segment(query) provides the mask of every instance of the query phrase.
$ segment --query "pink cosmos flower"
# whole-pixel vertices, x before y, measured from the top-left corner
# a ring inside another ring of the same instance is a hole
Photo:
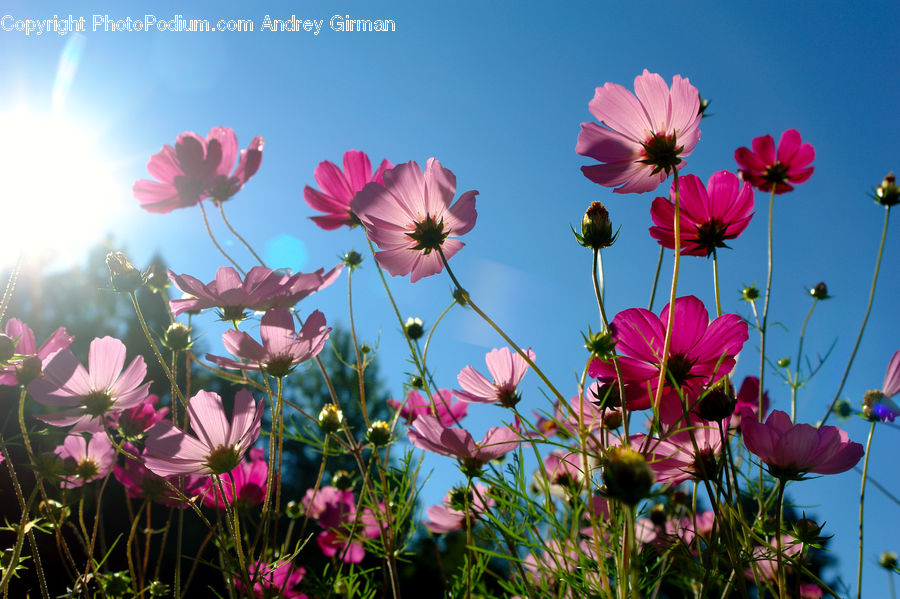
[[[68,334],[64,328],[60,327],[39,347],[37,347],[35,336],[31,328],[18,319],[12,318],[7,321],[4,330],[5,334],[16,342],[16,356],[6,366],[0,365],[0,386],[9,385],[26,385],[42,374],[42,370],[53,353],[61,349],[68,348],[74,338]]]
[[[384,186],[374,183],[367,184],[351,202],[351,209],[365,226],[367,236],[382,249],[374,255],[378,263],[394,276],[411,275],[411,282],[442,272],[443,266],[438,249],[448,261],[464,244],[455,238],[469,232],[476,222],[475,198],[477,191],[467,191],[451,206],[456,187],[456,178],[450,170],[443,168],[438,160],[430,157],[423,174],[417,162],[404,163],[384,172]]]
[[[249,452],[249,461],[242,461],[236,468],[221,476],[221,491],[225,497],[220,496],[219,487],[214,480],[208,479],[203,489],[203,500],[205,505],[209,507],[216,507],[220,510],[225,510],[226,505],[237,505],[241,507],[250,507],[262,504],[264,500],[267,487],[267,480],[269,469],[263,450],[253,447]]]
[[[310,217],[322,229],[333,230],[345,225],[351,227],[356,225],[357,221],[350,208],[351,199],[368,183],[383,184],[383,172],[394,167],[389,161],[383,160],[373,174],[368,155],[363,152],[352,150],[345,152],[343,158],[343,171],[330,161],[322,161],[313,174],[322,192],[309,186],[304,187],[304,199],[311,208],[327,214],[323,216]]]
[[[759,423],[749,410],[745,410],[742,419],[742,433],[746,447],[768,465],[771,474],[779,478],[798,479],[807,473],[826,474],[837,474],[848,470],[858,463],[864,453],[863,445],[850,441],[846,432],[834,426],[823,426],[818,429],[807,424],[794,424],[784,411],[774,410],[764,423]]]
[[[900,393],[900,349],[893,356],[889,363],[882,386],[881,391],[870,391],[865,394],[863,405],[863,413],[869,418],[883,422],[893,422],[900,413],[900,406],[890,398]]]
[[[654,190],[675,169],[683,166],[683,158],[690,155],[700,138],[699,124],[702,117],[698,90],[685,78],[675,74],[670,89],[662,77],[645,69],[634,81],[635,95],[620,85],[608,82],[596,89],[594,97],[589,104],[589,111],[602,123],[583,123],[576,147],[576,153],[599,160],[602,164],[581,167],[584,175],[594,182],[607,187],[614,187],[617,193],[640,193]]]
[[[187,408],[192,429],[198,436],[192,436],[175,427],[170,421],[159,422],[148,431],[145,445],[146,449],[145,464],[151,471],[163,477],[180,474],[225,474],[238,466],[245,453],[259,436],[261,419],[264,407],[263,402],[256,402],[249,391],[242,389],[235,395],[233,415],[230,423],[226,417],[221,397],[216,393],[200,391],[189,400]]]
[[[255,174],[261,163],[263,147],[263,137],[254,137],[249,147],[241,151],[239,161],[233,172],[229,173],[238,155],[238,144],[234,130],[224,127],[212,127],[205,140],[194,132],[185,132],[178,136],[175,147],[165,145],[160,152],[152,156],[147,165],[148,172],[157,180],[138,180],[133,187],[133,193],[144,209],[153,213],[167,213],[175,209],[192,206],[208,196],[217,202],[225,201],[240,190],[244,183]]]
[[[754,376],[747,376],[743,381],[737,395],[735,408],[729,422],[729,428],[734,429],[740,429],[741,414],[744,409],[749,409],[754,416],[755,421],[761,420],[758,414],[759,408],[759,379]],[[771,403],[768,392],[766,390],[763,395],[763,417],[767,414]]]
[[[439,421],[429,414],[422,414],[413,422],[408,431],[410,442],[416,447],[442,455],[457,458],[467,470],[478,470],[490,460],[497,459],[516,448],[521,434],[509,427],[493,427],[488,430],[481,442],[476,443],[468,431],[460,428],[446,428]]]
[[[820,599],[824,596],[822,588],[814,583],[801,584],[799,589],[800,599]]]
[[[438,419],[443,426],[450,427],[460,422],[467,414],[468,406],[467,402],[457,401],[453,396],[453,392],[448,389],[442,389],[433,393],[434,401]],[[410,424],[419,416],[423,414],[433,415],[428,399],[416,390],[412,389],[408,393],[405,400],[402,404],[390,398],[387,403],[395,411],[399,410],[400,417],[405,419],[406,423]]]
[[[646,459],[654,473],[657,482],[674,486],[686,480],[713,480],[719,471],[718,458],[723,452],[721,435],[715,424],[692,420],[693,431],[683,430],[662,439],[651,438],[648,442],[644,434],[632,435],[630,439],[632,448],[639,451],[646,446]],[[692,432],[697,448],[696,453],[690,436]]]
[[[516,393],[516,389],[528,369],[528,362],[517,353],[513,354],[507,346],[499,349],[494,349],[486,355],[485,360],[488,369],[494,381],[489,380],[471,366],[467,366],[458,374],[458,382],[464,391],[456,391],[456,395],[462,400],[477,403],[495,403],[504,407],[513,407],[520,401],[521,395]],[[534,362],[535,354],[530,349],[526,351],[529,358]]]
[[[214,307],[220,308],[223,320],[242,320],[245,316],[245,310],[264,311],[274,307],[289,308],[305,297],[331,284],[339,274],[344,265],[340,264],[326,273],[322,268],[312,273],[299,273],[288,275],[260,266],[252,267],[244,279],[231,267],[219,267],[215,279],[206,285],[190,275],[177,275],[169,271],[169,277],[177,288],[191,297],[184,299],[170,300],[170,306],[175,316],[188,311],[197,311]]]
[[[89,347],[89,370],[85,369],[69,349],[63,349],[58,351],[47,361],[42,378],[33,381],[27,386],[28,391],[37,402],[47,405],[66,408],[57,412],[36,416],[43,421],[54,426],[75,425],[70,432],[102,430],[103,423],[100,419],[110,413],[132,408],[142,403],[148,397],[150,381],[142,383],[146,373],[146,366],[142,356],[135,357],[123,372],[126,353],[126,348],[123,342],[112,337],[94,338]]]
[[[474,491],[469,493],[465,487],[453,489],[446,494],[442,504],[430,506],[426,511],[427,519],[423,521],[427,529],[436,534],[442,534],[462,529],[465,524],[465,508],[468,503],[471,516],[475,518],[492,507],[495,503],[494,499],[489,495],[489,490],[486,485],[476,484]],[[468,501],[466,497],[468,492]]]
[[[126,458],[123,463],[113,466],[113,473],[115,477],[124,487],[128,496],[134,498],[146,498],[170,507],[177,507],[186,508],[187,506],[177,493],[166,484],[166,480],[177,489],[179,484],[178,477],[174,476],[164,479],[150,471],[140,462]],[[192,498],[202,494],[207,485],[207,478],[195,476],[181,476],[182,492],[185,497]],[[125,442],[124,447],[130,454],[140,457],[140,453],[132,444]]]
[[[258,599],[307,599],[307,595],[300,592],[297,587],[302,580],[306,572],[305,568],[295,567],[288,561],[283,561],[270,564],[262,561],[258,561],[249,565],[248,570],[253,587],[253,598]],[[240,593],[246,592],[241,577],[234,577],[234,583],[236,590]]]
[[[263,343],[262,346],[246,333],[232,329],[223,333],[222,340],[226,348],[234,355],[250,361],[240,362],[227,358],[207,354],[207,359],[224,368],[230,369],[261,370],[275,377],[284,377],[292,371],[296,365],[317,355],[321,350],[330,333],[331,329],[327,327],[324,314],[317,310],[310,314],[299,333],[296,332],[294,317],[289,310],[282,308],[275,308],[268,311],[261,319],[260,334]]]
[[[693,296],[676,298],[672,338],[668,359],[667,380],[659,409],[663,424],[673,424],[684,416],[681,399],[672,382],[689,398],[691,406],[704,389],[715,384],[731,372],[735,364],[735,358],[748,338],[748,326],[738,315],[724,314],[710,323],[707,310],[699,299]],[[618,360],[625,384],[626,406],[633,410],[650,409],[656,390],[661,364],[669,306],[665,305],[659,317],[646,309],[634,308],[618,313],[610,325],[619,355]],[[612,362],[594,358],[589,367],[589,374],[606,384],[612,384],[617,378]]]
[[[78,487],[96,480],[104,478],[112,469],[115,458],[115,450],[105,433],[99,433],[91,435],[89,440],[81,434],[68,435],[62,444],[55,449],[54,453],[62,459],[67,466],[66,470],[71,469],[71,474],[63,476],[61,484],[62,488],[69,488]]]
[[[725,171],[719,171],[711,176],[706,187],[695,175],[686,175],[679,180],[681,219],[680,227],[681,255],[710,256],[717,248],[728,247],[724,241],[737,238],[747,227],[753,215],[753,190],[747,182],[742,185],[735,174]],[[674,200],[657,196],[651,206],[651,217],[656,226],[649,228],[651,236],[659,241],[659,245],[674,250]],[[670,198],[674,198],[675,191],[673,182]]]
[[[776,581],[778,569],[778,562],[776,552],[777,542],[774,536],[769,542],[769,547],[761,546],[754,547],[751,553],[751,568],[745,571],[745,577],[749,579],[754,579],[754,568],[759,577],[772,584]],[[798,555],[802,550],[802,544],[795,539],[787,535],[781,535],[782,551],[785,557],[790,557]]]
[[[752,142],[753,151],[743,146],[735,151],[735,159],[740,167],[739,176],[761,191],[768,192],[774,188],[775,194],[782,194],[795,189],[790,183],[797,184],[807,181],[814,171],[814,167],[810,165],[815,158],[814,146],[802,142],[799,132],[793,128],[782,133],[776,153],[773,137],[769,135],[754,138]]]
[[[141,436],[152,426],[165,418],[169,411],[168,406],[157,409],[158,395],[148,395],[141,403],[134,407],[115,414],[109,414],[107,418],[113,428],[117,428],[123,437],[133,439]]]
[[[342,491],[327,485],[316,492],[313,488],[306,491],[303,502],[307,509],[309,516],[317,521],[324,531],[317,536],[317,543],[324,554],[328,557],[338,555],[347,563],[360,563],[366,554],[359,538],[376,538],[380,533],[380,528],[373,512],[367,508],[359,516],[359,522],[357,523],[357,508],[353,492],[349,490]],[[354,529],[356,537],[350,536]]]

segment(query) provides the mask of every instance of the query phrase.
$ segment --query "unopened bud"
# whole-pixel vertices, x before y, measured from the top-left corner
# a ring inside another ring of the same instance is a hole
[[[377,447],[385,445],[389,443],[391,439],[391,430],[390,426],[386,421],[379,420],[372,423],[368,429],[366,435],[367,440]]]
[[[655,481],[655,477],[651,468],[646,462],[644,456],[631,449],[622,447],[611,447],[607,452],[604,462],[603,479],[606,490],[606,495],[629,505],[635,505],[643,499],[649,496],[651,488]]]
[[[165,597],[169,592],[167,585],[157,580],[155,580],[150,583],[149,588],[149,593],[151,597]]]
[[[605,428],[609,430],[614,430],[623,424],[623,416],[621,411],[617,410],[606,410],[603,415],[603,423]]]
[[[601,202],[593,202],[585,213],[583,217],[581,229],[581,234],[575,233],[576,240],[583,246],[595,250],[599,250],[610,246],[615,242],[617,235],[612,233],[612,226],[608,212]]]
[[[468,305],[469,295],[467,291],[458,287],[452,291],[452,295],[453,299],[461,306],[464,307]]]
[[[356,268],[360,266],[363,260],[362,255],[355,251],[352,250],[343,256],[342,260],[345,265],[352,269]]]
[[[888,207],[895,205],[900,201],[900,187],[897,186],[896,179],[891,171],[883,180],[881,184],[876,188],[874,200],[878,203]]]
[[[7,363],[12,359],[16,352],[17,341],[4,334],[0,334],[0,364]]]
[[[176,322],[169,325],[163,337],[162,342],[166,347],[174,351],[184,351],[190,348],[192,344],[191,337],[191,328],[179,322]]]
[[[404,325],[404,329],[409,339],[414,340],[420,339],[424,334],[424,329],[422,319],[415,317],[409,317]]]
[[[130,262],[123,252],[110,252],[106,257],[106,264],[110,274],[111,284],[116,291],[126,293],[131,293],[135,291],[144,284],[144,280],[143,276]]]
[[[892,570],[896,568],[898,563],[898,558],[896,553],[884,551],[881,555],[879,559],[879,563],[884,569]]]
[[[666,509],[665,505],[661,504],[655,504],[651,510],[649,516],[651,521],[655,526],[660,527],[664,526],[667,520]]]
[[[321,430],[327,434],[335,432],[343,426],[344,418],[341,410],[333,404],[328,404],[323,407],[318,416],[318,423]]]
[[[749,302],[754,301],[759,298],[760,294],[758,287],[752,286],[747,286],[742,289],[741,293],[744,300]]]
[[[700,99],[698,114],[702,116],[702,118],[707,118],[712,115],[706,113],[711,102],[709,99],[705,99],[701,97],[698,91],[698,96]]]
[[[166,270],[160,263],[154,262],[148,269],[146,284],[154,293],[160,293],[166,289],[172,284],[168,276]]]
[[[424,389],[424,380],[420,377],[413,377],[408,384],[415,389]]]
[[[590,352],[592,356],[602,359],[609,357],[614,353],[616,340],[612,335],[607,332],[602,332],[594,333],[589,329],[587,334],[581,333],[584,340],[585,348]]]
[[[707,392],[701,399],[697,408],[700,417],[705,420],[719,422],[726,418],[730,418],[734,411],[736,403],[736,398],[732,389],[727,389],[722,385],[718,385]]]
[[[820,525],[814,520],[804,517],[797,521],[793,526],[793,532],[796,539],[801,542],[808,545],[815,545],[820,546],[832,536],[822,536],[821,534],[825,524],[824,522]]]
[[[809,295],[816,299],[819,300],[829,299],[828,290],[825,282],[820,282],[809,290]]]
[[[345,470],[337,470],[333,475],[331,481],[332,486],[339,490],[344,491],[351,489],[354,485],[353,477],[351,473]]]
[[[288,518],[293,519],[297,519],[303,515],[303,508],[302,504],[294,500],[291,500],[286,504],[285,509],[285,514]]]
[[[786,368],[791,365],[791,361],[789,357],[784,357],[780,359],[777,362],[778,367],[782,368]]]
[[[365,343],[364,343],[360,345],[360,350],[361,354],[365,355],[371,352],[371,346]]]
[[[851,404],[846,398],[841,398],[835,405],[832,411],[841,419],[844,420],[848,419],[853,413],[853,409]]]
[[[38,378],[42,375],[42,360],[37,356],[31,356],[21,361],[17,366],[16,374],[18,383],[21,385],[25,385]]]

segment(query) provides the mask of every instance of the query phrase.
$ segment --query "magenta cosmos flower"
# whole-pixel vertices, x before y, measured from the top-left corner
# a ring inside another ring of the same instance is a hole
[[[277,562],[272,564],[261,561],[257,561],[248,567],[248,571],[253,587],[252,597],[256,599],[307,599],[307,595],[302,592],[296,587],[301,583],[306,571],[303,567],[295,567],[288,561]],[[236,590],[241,593],[245,592],[243,581],[238,577],[233,578]]]
[[[769,135],[754,138],[752,142],[753,151],[743,146],[735,151],[735,159],[740,167],[739,172],[740,176],[754,187],[765,192],[774,190],[775,195],[793,191],[793,185],[808,181],[815,168],[810,165],[816,157],[812,144],[802,143],[800,133],[793,128],[782,133],[776,153],[773,137]]]
[[[758,413],[759,411],[759,379],[753,375],[745,377],[737,394],[735,407],[729,422],[729,428],[734,429],[740,429],[742,410],[749,409],[753,414],[755,420],[759,421],[761,418]],[[768,412],[771,402],[768,391],[765,391],[763,395],[763,418]]]
[[[451,206],[456,189],[456,178],[450,170],[443,168],[438,160],[430,158],[423,173],[415,161],[402,164],[384,172],[384,186],[374,183],[367,184],[351,202],[351,209],[365,226],[367,237],[382,249],[374,255],[378,263],[394,276],[411,275],[411,282],[439,273],[444,267],[438,251],[448,260],[465,245],[455,238],[470,231],[476,222],[475,198],[477,191],[467,191]]]
[[[303,189],[304,199],[310,207],[326,215],[310,217],[321,229],[333,230],[345,225],[352,227],[358,222],[351,211],[350,204],[355,195],[368,183],[382,184],[384,170],[394,167],[389,161],[383,160],[373,174],[369,156],[363,152],[351,150],[343,155],[343,171],[330,161],[321,162],[315,170],[314,176],[321,191],[308,186]]]
[[[699,124],[702,117],[698,90],[685,78],[675,74],[670,88],[662,77],[645,69],[634,81],[634,94],[620,85],[608,82],[596,89],[594,97],[589,104],[589,111],[602,123],[583,123],[576,147],[576,153],[599,160],[602,164],[581,167],[584,175],[592,181],[607,187],[614,187],[617,193],[640,193],[654,190],[673,170],[682,166],[682,158],[690,155],[700,138]]]
[[[735,358],[748,338],[748,326],[738,315],[724,314],[710,323],[707,310],[699,299],[691,295],[675,299],[672,339],[668,357],[667,376],[659,410],[663,424],[673,424],[683,417],[682,403],[677,388],[684,392],[692,405],[704,390],[729,375],[735,364]],[[661,363],[669,308],[667,304],[658,317],[646,309],[634,308],[618,313],[610,325],[616,344],[620,368],[625,385],[627,408],[634,410],[650,409],[656,391]],[[617,379],[613,363],[594,357],[589,368],[589,374],[610,385]]]
[[[493,381],[489,380],[471,366],[466,366],[459,374],[457,379],[463,390],[454,392],[458,397],[465,401],[478,403],[495,403],[504,407],[514,407],[520,400],[522,395],[515,391],[528,369],[528,362],[517,353],[513,354],[507,346],[499,349],[494,349],[485,356],[485,361]],[[533,363],[535,354],[530,349],[525,352]]]
[[[169,271],[169,277],[177,288],[190,297],[170,301],[170,306],[175,316],[188,311],[196,311],[216,307],[220,309],[223,320],[241,320],[246,317],[245,310],[265,311],[271,308],[289,308],[307,296],[333,283],[341,272],[344,264],[339,264],[326,273],[323,267],[312,273],[299,273],[288,275],[260,266],[252,267],[243,280],[233,267],[219,267],[215,279],[206,285],[190,275],[177,275]]]
[[[226,505],[236,505],[240,507],[250,507],[262,504],[265,497],[269,469],[263,450],[253,447],[249,452],[249,461],[244,460],[236,467],[229,472],[221,476],[221,494],[219,485],[212,479],[207,479],[203,492],[203,501],[206,506],[225,510]]]
[[[466,470],[477,471],[490,460],[497,459],[516,448],[520,440],[520,434],[509,427],[493,427],[488,430],[481,442],[476,443],[468,431],[460,428],[446,428],[439,421],[429,414],[422,414],[414,421],[408,431],[410,442],[418,448],[458,459]]]
[[[465,512],[467,503],[471,515],[476,518],[495,504],[495,500],[489,495],[489,490],[486,485],[476,484],[472,492],[465,487],[454,488],[446,494],[442,504],[430,506],[426,511],[426,518],[423,522],[427,529],[435,534],[442,534],[463,529],[466,518]]]
[[[127,457],[123,463],[115,465],[113,469],[114,476],[123,486],[128,496],[134,498],[143,498],[160,503],[169,507],[187,508],[187,506],[180,496],[191,498],[201,495],[207,486],[207,477],[191,476],[181,476],[181,495],[174,490],[179,488],[179,480],[175,475],[166,479],[155,474],[145,467],[143,463]],[[132,455],[140,458],[140,452],[127,441],[124,445],[125,450]]]
[[[452,391],[448,389],[441,389],[433,393],[433,397],[438,419],[443,426],[448,427],[458,424],[467,414],[468,403],[456,400]],[[399,412],[401,418],[405,419],[406,423],[410,424],[419,416],[425,414],[433,415],[430,401],[418,391],[414,389],[408,392],[405,400],[402,404],[393,399],[389,399],[387,403],[394,410]]]
[[[631,435],[631,447],[637,451],[645,450],[647,461],[656,476],[656,481],[662,484],[675,485],[687,480],[713,480],[718,474],[718,458],[723,452],[721,434],[714,424],[701,421],[691,420],[692,431],[681,430],[662,439],[656,438],[647,439],[645,434]],[[693,448],[696,441],[697,451]],[[690,439],[693,433],[694,442]]]
[[[324,530],[317,537],[317,543],[324,554],[329,557],[337,555],[347,563],[360,563],[366,554],[360,538],[374,538],[380,535],[380,528],[374,513],[368,507],[358,514],[354,495],[351,490],[340,490],[330,485],[317,490],[308,489],[302,501],[310,517],[316,520]]]
[[[38,419],[55,426],[77,425],[70,432],[102,430],[103,425],[102,418],[108,414],[139,406],[148,396],[150,382],[142,382],[146,375],[146,367],[143,357],[137,355],[123,372],[126,354],[126,348],[123,342],[112,337],[94,338],[89,349],[89,370],[85,369],[69,349],[57,351],[48,361],[42,378],[35,380],[28,385],[28,391],[38,403],[65,409],[54,413],[38,415]]]
[[[175,209],[192,206],[209,196],[218,203],[227,200],[241,189],[244,183],[255,174],[261,163],[264,142],[262,137],[254,137],[248,149],[242,150],[236,167],[235,160],[238,156],[238,143],[234,130],[224,127],[213,127],[205,139],[192,132],[185,132],[178,136],[175,147],[165,145],[160,152],[152,156],[147,165],[147,170],[156,180],[138,180],[133,187],[133,193],[144,209],[154,213],[167,213]]]
[[[6,336],[16,342],[15,355],[5,366],[0,365],[0,385],[26,385],[41,375],[44,367],[53,353],[61,349],[68,348],[73,339],[61,326],[38,348],[35,336],[31,328],[18,319],[12,318],[7,321],[4,329]]]
[[[717,248],[728,247],[724,241],[737,238],[747,227],[753,215],[753,191],[748,183],[741,184],[737,176],[727,171],[719,171],[711,176],[706,187],[695,175],[686,175],[679,180],[680,207],[681,212],[680,229],[681,255],[710,256]],[[650,235],[664,247],[674,250],[674,200],[657,196],[651,206],[651,217],[656,226],[649,228]],[[675,191],[673,182],[670,198],[674,198]]]
[[[225,474],[239,465],[245,453],[259,436],[261,419],[264,407],[263,402],[256,402],[248,390],[239,390],[235,397],[232,421],[227,420],[221,397],[216,393],[200,391],[189,400],[187,408],[192,429],[197,436],[192,436],[175,427],[170,421],[159,422],[147,432],[145,466],[162,477],[180,474]]]
[[[837,474],[848,470],[858,463],[864,453],[863,445],[850,441],[846,432],[834,426],[823,426],[818,429],[807,424],[794,424],[784,411],[774,410],[765,423],[757,422],[750,410],[745,410],[742,420],[742,433],[746,447],[768,465],[771,474],[779,478],[798,479],[807,473],[826,474]]]
[[[81,486],[92,481],[104,478],[109,473],[113,466],[115,458],[115,450],[105,433],[101,432],[90,436],[89,440],[81,434],[73,434],[66,437],[62,445],[58,446],[54,451],[65,463],[65,470],[72,473],[62,477],[61,487],[70,488]]]
[[[299,333],[296,332],[294,317],[289,310],[282,308],[270,309],[262,318],[260,328],[261,345],[246,333],[235,330],[229,330],[223,333],[222,340],[225,347],[233,354],[250,362],[239,362],[226,358],[207,354],[207,359],[224,368],[231,369],[260,370],[280,379],[290,373],[296,365],[317,355],[322,349],[331,329],[327,327],[324,314],[317,310],[310,314]]]

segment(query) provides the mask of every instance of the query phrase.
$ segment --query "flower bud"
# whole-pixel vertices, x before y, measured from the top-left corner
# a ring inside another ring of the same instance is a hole
[[[371,352],[371,347],[369,344],[363,343],[364,344],[360,345],[360,350],[361,354],[365,355]]]
[[[363,260],[362,255],[355,251],[352,250],[343,256],[342,260],[345,265],[352,269],[356,268],[360,266]]]
[[[618,233],[613,234],[612,227],[608,212],[601,202],[593,202],[585,213],[583,217],[581,229],[581,234],[575,234],[576,240],[583,246],[595,250],[599,250],[611,246],[615,241]]]
[[[103,588],[107,594],[114,597],[125,596],[126,593],[131,590],[131,580],[127,572],[122,571],[106,574],[102,574]]]
[[[884,551],[881,555],[879,559],[879,564],[884,568],[890,570],[897,568],[898,558],[896,553]]]
[[[389,443],[391,439],[391,427],[386,421],[379,420],[372,423],[368,429],[366,435],[366,439],[376,447],[383,446]]]
[[[702,98],[698,91],[698,95],[700,99],[698,114],[703,116],[701,118],[708,118],[712,114],[706,114],[706,110],[707,111],[712,100]]]
[[[144,284],[144,280],[143,276],[130,262],[123,252],[109,252],[106,257],[106,264],[110,274],[111,284],[116,291],[126,293],[131,293],[135,291]]]
[[[614,430],[623,424],[623,416],[621,411],[617,410],[608,410],[604,412],[602,419],[604,427],[609,430]]]
[[[643,499],[649,496],[651,488],[655,481],[653,471],[646,462],[644,456],[628,448],[620,447],[611,447],[607,452],[604,461],[603,479],[607,496],[620,501],[629,505],[635,505]]]
[[[160,293],[169,287],[171,283],[164,266],[157,262],[155,262],[148,268],[146,284],[154,293]]]
[[[294,500],[290,500],[285,506],[285,515],[290,519],[295,520],[303,515],[303,508],[302,504]]]
[[[417,317],[409,317],[404,325],[404,329],[409,339],[414,340],[420,339],[424,334],[424,329],[422,320]]]
[[[17,365],[16,375],[18,383],[25,386],[42,375],[42,360],[37,356],[32,356],[25,359]]]
[[[726,389],[731,385],[718,385],[710,390],[699,400],[698,411],[700,417],[705,420],[719,422],[726,418],[730,418],[734,411],[736,404],[736,398],[732,389]]]
[[[786,368],[791,365],[791,361],[789,357],[784,357],[780,359],[777,362],[778,367],[782,368]]]
[[[163,337],[162,342],[166,347],[174,351],[184,351],[190,348],[192,344],[191,335],[191,328],[179,322],[176,322],[169,325]]]
[[[661,504],[655,504],[651,510],[649,517],[651,521],[655,526],[660,527],[664,526],[667,520],[666,509],[665,505]]]
[[[38,508],[40,514],[53,526],[62,524],[69,516],[71,512],[70,508],[58,501],[52,499],[48,499],[39,503]]]
[[[835,405],[832,411],[842,420],[846,420],[853,414],[853,410],[852,406],[848,400],[842,397]]]
[[[0,334],[0,364],[4,364],[9,362],[12,359],[16,352],[17,341],[4,334]]]
[[[742,289],[741,293],[744,300],[749,302],[754,301],[760,297],[759,289],[755,286],[751,285],[752,286],[746,286]]]
[[[832,536],[822,536],[821,533],[825,524],[820,525],[814,520],[804,517],[793,524],[793,536],[799,541],[807,545],[820,546]]]
[[[419,389],[424,389],[424,380],[420,377],[414,377],[410,380],[409,384],[412,388]]]
[[[877,203],[889,207],[897,204],[900,200],[900,187],[897,186],[896,179],[891,171],[883,180],[881,184],[876,189],[874,198]]]
[[[809,295],[818,300],[829,299],[828,290],[825,282],[819,282],[812,288],[809,291]]]
[[[453,299],[461,306],[464,307],[468,305],[468,301],[469,295],[467,291],[461,288],[457,288],[453,290],[452,295]]]
[[[351,473],[345,470],[339,470],[334,473],[331,482],[332,486],[342,491],[350,490],[354,485],[353,477]]]
[[[327,434],[335,432],[343,426],[344,418],[341,410],[335,404],[326,404],[319,413],[318,418],[318,424],[323,433]]]
[[[163,583],[157,580],[155,580],[150,583],[149,588],[149,595],[152,597],[164,597],[168,595],[169,591],[168,587]]]
[[[614,353],[616,341],[614,337],[608,332],[603,332],[593,333],[589,327],[588,335],[582,333],[585,348],[590,352],[592,356],[602,359],[609,357]]]

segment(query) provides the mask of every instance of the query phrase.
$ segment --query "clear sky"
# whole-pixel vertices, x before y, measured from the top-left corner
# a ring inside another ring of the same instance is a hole
[[[835,347],[820,374],[800,394],[800,421],[820,420],[843,371],[865,308],[884,212],[866,197],[888,171],[900,168],[897,148],[900,46],[898,2],[569,2],[264,2],[5,2],[1,7],[0,46],[0,112],[13,113],[24,102],[33,114],[49,114],[61,53],[72,35],[16,32],[17,20],[84,17],[86,26],[70,87],[60,95],[58,113],[71,127],[91,134],[89,151],[111,171],[105,193],[72,192],[76,177],[56,163],[33,178],[33,189],[83,208],[90,221],[67,221],[58,235],[111,232],[141,264],[159,250],[175,271],[210,280],[223,261],[206,238],[197,208],[160,216],[143,213],[129,194],[133,180],[144,178],[147,159],[184,130],[205,134],[215,124],[233,127],[244,147],[255,134],[267,138],[262,168],[227,208],[230,220],[278,266],[310,270],[336,263],[338,254],[365,247],[360,230],[325,232],[313,225],[301,192],[320,160],[338,161],[347,149],[365,150],[375,160],[424,162],[433,155],[457,175],[459,192],[478,189],[478,223],[452,264],[462,283],[520,344],[531,347],[555,383],[572,394],[584,359],[580,331],[599,328],[589,275],[590,254],[573,242],[570,229],[591,201],[603,201],[621,232],[618,243],[604,254],[609,311],[646,305],[659,246],[647,235],[652,194],[617,196],[583,178],[578,167],[591,162],[573,152],[580,123],[594,119],[586,108],[595,88],[610,80],[629,87],[642,69],[688,77],[712,103],[699,143],[683,171],[706,180],[713,171],[736,168],[732,152],[760,135],[796,128],[816,149],[815,173],[809,182],[776,199],[774,298],[770,356],[795,355],[798,331],[809,305],[805,290],[824,279],[834,298],[817,306],[805,343],[811,357]],[[844,393],[856,406],[867,389],[880,387],[889,356],[900,347],[898,317],[900,224],[893,217],[871,321]],[[797,502],[827,521],[842,578],[855,589],[859,474],[850,472],[788,487]],[[355,296],[361,336],[377,346],[382,367],[394,393],[399,393],[407,366],[396,324],[370,263],[360,276]],[[721,254],[723,310],[750,316],[738,292],[744,284],[765,282],[766,195],[757,192],[757,215],[744,235]],[[484,352],[503,343],[473,315],[456,309],[438,330],[430,360],[445,387],[467,363],[482,369]],[[865,590],[870,597],[886,594],[886,574],[874,565],[881,550],[897,550],[897,506],[872,487],[867,494]],[[250,19],[255,31],[209,33],[103,30],[103,14],[112,19]],[[449,302],[450,281],[443,275],[410,286],[408,280],[391,280],[403,313],[432,323]],[[870,474],[897,495],[896,428],[877,427]],[[711,264],[702,258],[686,258],[679,290],[713,305]],[[305,302],[303,310],[322,309],[332,322],[348,323],[344,281]],[[385,33],[336,32],[328,26],[332,16],[394,20],[397,30]],[[260,31],[266,17],[324,20],[320,33]],[[44,220],[61,211],[55,208],[21,217],[16,229],[45,237]],[[453,470],[436,458],[426,463],[437,468],[426,497],[438,501]],[[475,406],[468,422],[478,432],[506,416],[497,408]],[[533,373],[525,378],[525,410],[547,406]],[[775,408],[788,408],[789,389],[768,375]],[[858,420],[842,424],[856,441],[865,442],[866,424]],[[757,357],[751,355],[737,364],[737,379],[758,369]],[[22,137],[3,123],[7,152]],[[232,244],[243,265],[251,266],[251,257]],[[58,262],[78,262],[77,246]],[[751,333],[747,354],[754,353],[759,337]],[[662,281],[667,288],[671,265],[665,262]],[[3,247],[5,262],[15,250]]]

